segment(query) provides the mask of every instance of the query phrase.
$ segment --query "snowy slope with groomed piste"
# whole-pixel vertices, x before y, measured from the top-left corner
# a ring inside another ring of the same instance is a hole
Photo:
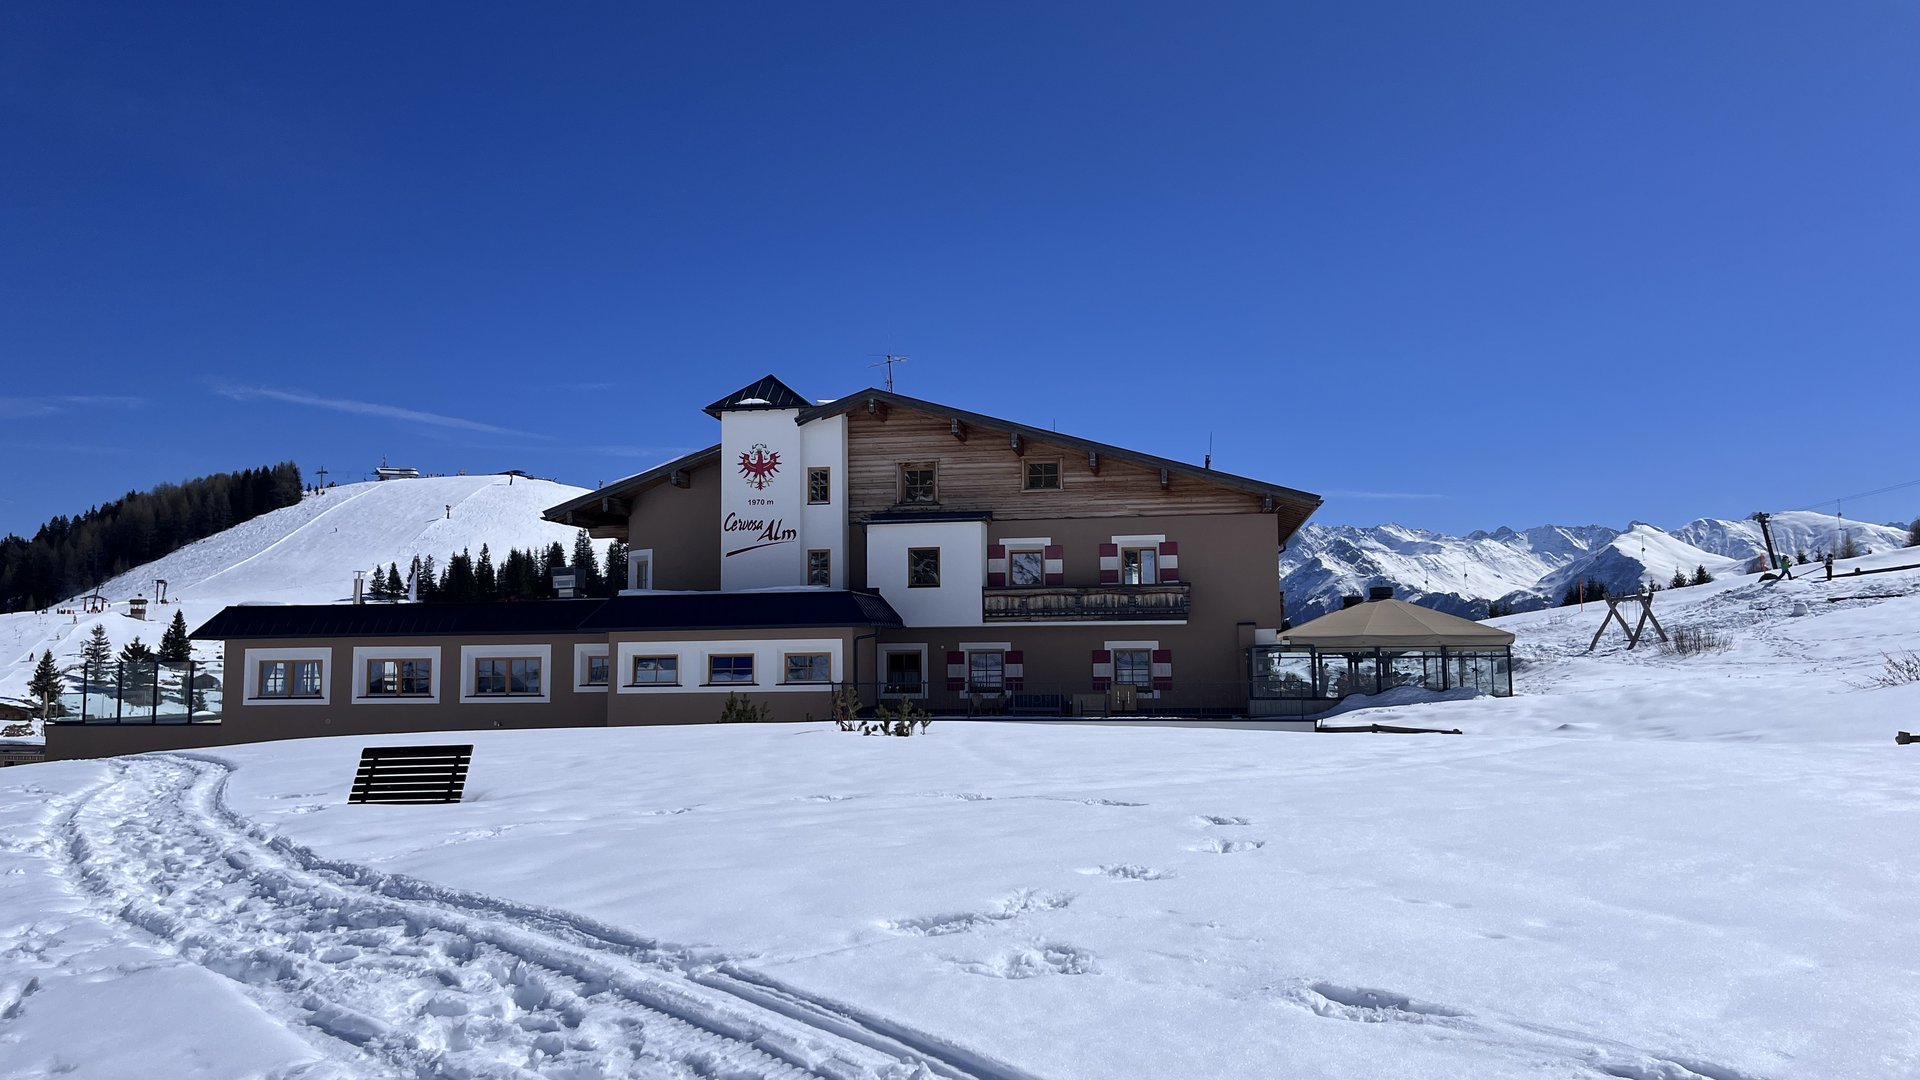
[[[1895,745],[1895,730],[1920,728],[1920,686],[1895,674],[1920,651],[1920,568],[1920,550],[1887,550],[1777,583],[1742,574],[1654,597],[1664,630],[1702,646],[1686,653],[1609,628],[1589,653],[1605,604],[1516,614],[1517,696],[1376,708],[1341,718],[1465,732],[1459,735],[1316,734],[1173,722],[939,723],[912,739],[864,738],[820,724],[479,732],[465,801],[449,806],[347,806],[345,796],[360,747],[411,737],[323,740],[0,770],[0,1073],[20,1077],[665,1077],[1036,1080],[1184,1077],[1439,1080],[1882,1080],[1920,1075],[1919,745]]]
[[[396,565],[404,577],[413,556],[432,557],[443,568],[450,555],[467,549],[477,558],[484,543],[497,559],[513,548],[541,550],[558,541],[571,553],[577,530],[541,519],[542,510],[585,493],[584,489],[533,478],[503,475],[463,475],[345,484],[308,494],[299,503],[256,517],[105,582],[97,592],[112,604],[106,612],[90,615],[79,597],[44,612],[0,613],[0,700],[26,701],[34,662],[48,650],[62,669],[78,667],[81,650],[96,623],[106,627],[115,650],[137,637],[154,647],[177,609],[192,629],[231,604],[301,604],[351,601],[355,572]],[[165,579],[168,604],[149,604],[145,621],[130,618],[126,601],[134,597],[156,598],[156,579]],[[196,644],[196,657],[214,658],[217,643]],[[597,556],[604,558],[607,542],[597,541]]]

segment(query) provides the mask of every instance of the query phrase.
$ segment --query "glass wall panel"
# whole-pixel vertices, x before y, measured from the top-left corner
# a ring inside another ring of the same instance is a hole
[[[1254,696],[1262,698],[1298,699],[1316,697],[1313,656],[1310,651],[1284,652],[1273,650],[1263,650],[1255,653],[1254,668]]]

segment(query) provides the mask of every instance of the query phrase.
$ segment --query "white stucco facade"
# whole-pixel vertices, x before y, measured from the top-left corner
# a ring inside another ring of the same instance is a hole
[[[871,523],[867,526],[866,580],[869,588],[880,593],[897,612],[907,627],[943,627],[976,626],[984,623],[982,597],[985,584],[987,521],[966,521]],[[940,584],[936,587],[910,587],[908,581],[909,549],[936,548],[940,551]]]
[[[721,553],[721,589],[728,591],[807,584],[807,551],[820,549],[831,552],[831,588],[846,588],[845,417],[824,418],[800,427],[796,422],[798,409],[744,409],[722,413],[720,520],[716,524]],[[808,469],[828,468],[831,497],[826,504],[808,504]]]

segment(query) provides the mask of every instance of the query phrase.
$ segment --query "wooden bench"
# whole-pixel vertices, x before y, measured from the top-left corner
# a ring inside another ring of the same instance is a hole
[[[370,747],[363,750],[349,798],[349,803],[453,803],[461,800],[473,749],[472,744],[461,745]]]

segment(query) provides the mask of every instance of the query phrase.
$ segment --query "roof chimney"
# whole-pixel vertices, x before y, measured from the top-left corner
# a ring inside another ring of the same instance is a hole
[[[1363,602],[1363,598],[1356,594],[1346,594],[1341,596],[1342,610],[1356,606]]]
[[[1370,588],[1368,598],[1369,602],[1390,599],[1392,599],[1394,591],[1392,586],[1374,586]]]

